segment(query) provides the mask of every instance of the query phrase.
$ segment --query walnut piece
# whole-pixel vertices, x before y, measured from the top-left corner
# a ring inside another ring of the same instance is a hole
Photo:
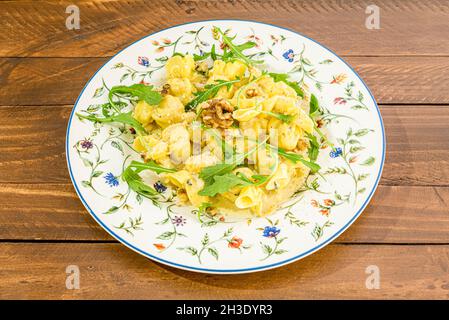
[[[258,93],[256,89],[254,88],[250,88],[246,90],[246,97],[248,98],[252,98],[258,95]]]
[[[234,110],[233,106],[225,99],[212,99],[200,105],[202,110],[202,118],[204,123],[209,126],[215,128],[221,128],[225,129],[231,127],[234,121],[232,117],[232,113]]]
[[[169,92],[170,88],[170,84],[166,83],[168,84],[164,84],[162,87],[161,92],[160,90],[161,95],[167,95]]]
[[[207,74],[208,70],[209,70],[207,62],[203,61],[199,62],[196,62],[195,65],[195,70],[200,73],[204,75]]]

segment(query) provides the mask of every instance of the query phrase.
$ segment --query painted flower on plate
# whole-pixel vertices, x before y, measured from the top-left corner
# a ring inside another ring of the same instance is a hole
[[[344,82],[347,79],[347,75],[342,73],[342,74],[335,75],[330,83],[333,84],[340,84]]]
[[[293,62],[294,58],[294,51],[291,49],[287,50],[287,51],[283,53],[283,56],[287,61],[292,62]]]
[[[144,66],[144,67],[148,67],[150,65],[149,60],[147,57],[143,56],[139,56],[138,59],[138,64]]]
[[[167,188],[162,182],[158,181],[159,182],[154,183],[154,187],[155,189],[158,193],[162,193],[166,191],[167,189]]]
[[[342,149],[340,147],[336,147],[336,148],[332,150],[329,154],[331,158],[336,158],[340,156],[341,154],[342,156]]]
[[[263,231],[263,236],[266,237],[271,238],[275,237],[279,234],[281,230],[278,228],[274,226],[266,226]]]
[[[346,104],[347,101],[342,97],[336,97],[334,100],[334,104],[338,104],[343,105],[341,104]]]
[[[181,226],[184,226],[186,222],[186,219],[181,216],[174,216],[172,219],[173,225],[174,223],[177,227]]]
[[[165,245],[160,243],[154,243],[154,245],[153,243],[154,247],[158,248],[157,249],[162,251],[162,250],[166,249]]]
[[[230,241],[229,239],[228,246],[230,248],[232,248],[239,249],[243,241],[242,239],[234,236]]]
[[[105,180],[106,183],[111,187],[115,187],[119,185],[119,182],[116,176],[115,176],[110,172],[104,176]]]
[[[92,148],[93,148],[93,144],[92,140],[88,139],[83,139],[85,140],[81,140],[79,144],[80,144],[81,148],[87,151],[88,150]]]

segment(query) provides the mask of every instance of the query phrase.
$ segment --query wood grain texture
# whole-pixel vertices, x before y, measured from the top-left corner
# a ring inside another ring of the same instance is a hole
[[[0,58],[0,84],[3,89],[0,93],[0,105],[50,105],[73,104],[87,81],[108,59],[104,58]],[[427,103],[436,104],[449,103],[449,95],[446,89],[449,81],[449,57],[345,57],[349,64],[353,66],[367,84],[378,102],[382,104],[423,104]]]
[[[111,237],[100,227],[88,213],[77,196],[72,185],[68,184],[42,184],[32,185],[0,184],[0,217],[0,241],[24,240],[79,241],[114,241]],[[449,243],[449,188],[405,187],[380,186],[369,205],[362,215],[349,230],[342,234],[335,242],[339,243]]]
[[[430,298],[447,299],[449,295],[449,283],[447,275],[449,264],[449,246],[410,245],[398,246],[371,245],[365,246],[330,245],[311,256],[278,269],[256,273],[230,276],[208,275],[179,270],[157,264],[118,244],[22,244],[0,244],[0,279],[2,286],[0,298],[56,299],[108,299],[304,299],[335,299],[339,298],[352,299],[419,299]],[[77,265],[80,269],[80,290],[66,290],[65,283],[67,275],[65,271],[68,265]],[[380,290],[368,290],[365,285],[367,275],[364,270],[373,264],[380,269]]]
[[[449,108],[445,106],[394,106],[382,106],[381,110],[385,124],[387,140],[387,151],[386,162],[381,181],[382,185],[412,185],[449,186],[449,126]],[[69,179],[65,156],[65,134],[69,115],[71,110],[71,106],[55,107],[26,107],[0,107],[0,136],[2,140],[0,147],[0,183],[67,183]]]
[[[340,54],[347,55],[449,55],[449,46],[447,16],[449,12],[449,2],[442,0],[423,1],[379,0],[374,3],[380,8],[380,30],[370,30],[365,27],[365,21],[368,16],[365,9],[374,2],[368,0],[354,1],[325,0],[311,1],[267,0],[236,0],[228,1],[218,0],[208,1],[202,0],[186,1],[182,0],[154,1],[133,0],[129,1],[4,1],[0,2],[0,11],[2,15],[0,22],[0,29],[5,31],[0,35],[0,56],[6,57],[29,56],[56,56],[60,57],[101,56],[109,56],[143,36],[177,24],[207,19],[221,19],[228,18],[251,19],[274,24],[293,29],[321,42]],[[80,10],[81,22],[81,30],[67,30],[65,22],[69,14],[64,13],[68,4],[77,4]]]

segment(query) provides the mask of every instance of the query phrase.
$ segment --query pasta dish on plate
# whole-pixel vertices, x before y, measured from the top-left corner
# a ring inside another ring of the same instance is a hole
[[[80,119],[96,122],[123,123],[134,133],[133,149],[142,156],[142,161],[131,161],[124,169],[121,177],[137,194],[153,200],[170,187],[180,204],[195,206],[197,210],[211,214],[218,212],[264,216],[273,212],[301,188],[310,173],[316,173],[320,168],[316,161],[320,148],[328,142],[314,119],[314,114],[318,109],[318,99],[308,91],[306,86],[290,81],[287,74],[271,73],[257,57],[245,55],[244,51],[255,46],[253,42],[235,44],[233,39],[216,27],[216,32],[220,35],[223,45],[220,51],[213,46],[211,51],[193,55],[176,53],[165,62],[165,81],[160,84],[139,83],[128,86],[120,85],[109,89],[108,102],[103,105],[101,114],[77,113]],[[152,178],[155,182],[149,183]]]

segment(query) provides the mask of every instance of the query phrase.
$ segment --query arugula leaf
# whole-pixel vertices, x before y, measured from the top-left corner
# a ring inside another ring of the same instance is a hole
[[[201,55],[195,54],[193,56],[194,61],[201,61],[205,60],[209,57],[211,57],[214,61],[221,56],[217,54],[215,50],[215,44],[213,44],[210,52],[202,52],[202,54]]]
[[[202,61],[208,58],[211,54],[210,52],[206,52],[201,55],[195,54],[193,56],[194,61]]]
[[[203,189],[199,191],[199,195],[208,196],[215,196],[216,194],[220,194],[224,193],[237,186],[246,186],[254,184],[250,182],[241,178],[236,175],[231,173],[221,175],[213,176],[214,182],[211,184],[206,185]]]
[[[187,111],[195,109],[201,103],[210,99],[215,96],[218,92],[220,88],[225,86],[229,89],[232,84],[240,81],[240,79],[237,79],[228,81],[222,80],[217,80],[217,84],[209,84],[204,87],[205,91],[200,92],[198,95],[185,106],[185,110]]]
[[[152,161],[145,163],[136,161],[132,161],[128,167],[129,168],[134,168],[136,173],[140,173],[142,171],[146,170],[150,170],[159,174],[160,173],[172,173],[177,171],[175,169],[167,168],[161,166]]]
[[[208,202],[204,202],[198,207],[197,216],[198,220],[202,223],[203,223],[203,220],[201,218],[202,215],[207,214],[207,209],[212,207],[212,204]]]
[[[231,172],[238,164],[234,163],[221,163],[203,168],[198,176],[205,181],[206,185],[211,183],[214,176],[223,175]]]
[[[288,74],[274,73],[269,73],[269,75],[273,78],[275,82],[277,82],[281,81],[285,83],[289,86],[294,89],[298,96],[304,98],[304,93],[302,89],[297,82],[289,81],[288,78]]]
[[[213,44],[211,50],[210,55],[213,61],[214,59],[214,61],[217,60],[217,55],[215,49],[215,44]]]
[[[220,28],[216,27],[214,27],[216,31],[217,31],[221,34],[223,43],[225,43],[233,54],[236,57],[242,60],[248,64],[249,65],[256,64],[260,64],[264,62],[265,61],[250,59],[252,58],[247,57],[242,51],[252,48],[257,45],[253,42],[248,42],[238,45],[233,44],[232,40],[236,38],[235,37],[231,38],[227,36],[222,32]],[[225,52],[224,51],[223,56],[225,56]]]
[[[308,150],[308,155],[310,160],[312,161],[316,161],[319,153],[320,147],[320,145],[317,139],[317,137],[312,134],[307,134],[308,139],[309,137],[310,146]]]
[[[125,113],[120,113],[108,116],[103,117],[99,117],[93,114],[85,115],[78,113],[75,114],[81,119],[85,119],[94,122],[99,122],[103,123],[116,122],[131,125],[138,133],[143,134],[147,133],[146,132],[146,131],[140,123],[132,116],[132,111]]]
[[[132,97],[136,97],[140,100],[146,101],[149,105],[155,105],[159,104],[162,99],[162,95],[158,92],[153,90],[153,86],[148,86],[144,84],[134,84],[130,86],[115,86],[110,89],[108,97],[112,105],[116,105],[112,98],[115,95],[128,95]]]
[[[310,100],[309,107],[310,105],[309,115],[312,116],[316,115],[320,108],[319,109],[319,104],[318,100],[314,94],[312,94]]]
[[[266,182],[269,176],[259,175],[253,175],[252,178],[256,181],[252,181],[245,176],[241,174],[236,175],[232,173],[228,173],[220,176],[213,176],[214,182],[205,186],[199,193],[200,195],[207,196],[214,196],[217,194],[221,194],[226,192],[237,186],[242,187],[253,185],[260,185]]]
[[[127,183],[131,190],[135,191],[136,193],[153,201],[154,203],[154,197],[158,195],[158,192],[153,188],[149,186],[142,181],[142,179],[132,168],[128,167],[129,168],[126,168],[122,174],[122,179]]]
[[[219,163],[211,166],[205,167],[200,171],[199,177],[204,180],[206,185],[213,183],[213,177],[216,176],[223,175],[229,173],[244,161],[244,159],[253,153],[263,144],[270,138],[268,136],[265,140],[257,144],[254,148],[243,154],[235,154],[234,161],[227,163]]]
[[[316,122],[314,118],[313,117],[321,113],[318,100],[314,94],[312,94],[310,100],[309,107],[310,105],[309,116],[312,120],[314,124],[314,128],[321,138],[326,144],[333,148],[334,148],[334,144],[328,139],[318,127]]]
[[[296,154],[297,153],[288,152],[281,148],[278,148],[277,151],[279,155],[295,163],[300,162],[311,169],[312,172],[318,172],[321,168],[317,163],[310,161],[305,160],[302,155]],[[270,147],[274,148],[276,147],[272,146]]]
[[[110,102],[101,105],[102,113],[104,117],[100,117],[91,113],[85,115],[77,113],[77,116],[81,119],[85,119],[94,122],[108,123],[109,122],[116,122],[130,125],[140,134],[144,134],[147,132],[140,123],[132,116],[132,112],[120,112],[127,104],[121,101],[114,102],[112,98],[115,95],[124,94],[128,96],[136,97],[140,100],[143,100],[152,105],[159,103],[162,97],[158,92],[152,90],[153,86],[147,86],[143,84],[135,84],[128,87],[126,86],[115,86],[110,89],[108,97]]]

